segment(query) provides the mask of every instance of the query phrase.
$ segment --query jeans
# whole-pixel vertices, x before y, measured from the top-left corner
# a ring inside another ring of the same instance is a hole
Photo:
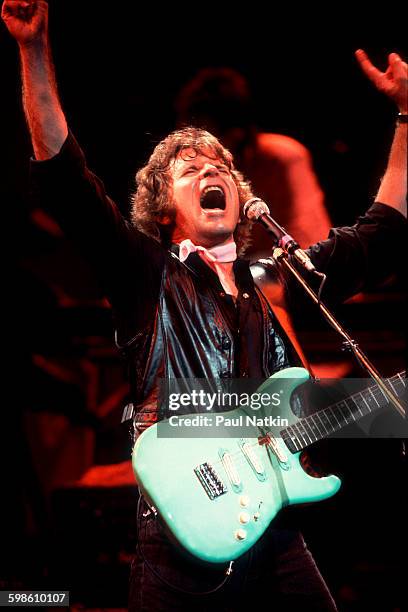
[[[181,611],[208,612],[235,612],[254,609],[256,605],[274,612],[293,611],[334,612],[338,609],[300,533],[294,530],[269,528],[262,538],[249,551],[234,562],[233,572],[221,589],[211,594],[186,594],[174,591],[158,579],[144,561],[139,549],[132,563],[130,579],[129,612],[177,612]],[[157,520],[152,519],[145,522],[138,535],[139,542],[147,562],[170,583],[184,590],[198,592],[208,591],[220,584],[225,576],[225,567],[205,565],[188,557],[168,540]]]

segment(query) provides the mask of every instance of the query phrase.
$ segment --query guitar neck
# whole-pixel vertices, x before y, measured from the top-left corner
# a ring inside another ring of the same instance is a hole
[[[281,435],[286,445],[292,453],[302,450],[314,443],[330,436],[334,433],[387,405],[389,401],[381,388],[375,384],[336,403],[299,420],[281,431]],[[398,398],[402,397],[405,389],[405,370],[386,380],[385,383]]]

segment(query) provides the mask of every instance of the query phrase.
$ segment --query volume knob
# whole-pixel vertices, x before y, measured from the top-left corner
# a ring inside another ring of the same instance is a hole
[[[250,516],[248,512],[241,512],[239,515],[239,521],[241,524],[245,524],[249,522],[250,520]]]
[[[245,495],[241,495],[239,499],[239,502],[242,507],[245,507],[249,505],[250,501],[250,500],[249,496]]]
[[[239,541],[245,540],[247,533],[244,529],[237,529],[235,533],[235,538]]]

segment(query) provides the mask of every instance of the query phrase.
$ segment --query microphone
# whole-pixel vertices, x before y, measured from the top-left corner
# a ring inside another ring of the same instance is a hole
[[[271,217],[269,209],[266,203],[259,198],[255,197],[250,199],[244,204],[243,209],[244,214],[249,220],[259,222],[266,230],[274,235],[278,244],[285,253],[292,255],[310,272],[318,272],[306,253],[300,247],[293,237],[288,234],[285,229],[281,226]]]

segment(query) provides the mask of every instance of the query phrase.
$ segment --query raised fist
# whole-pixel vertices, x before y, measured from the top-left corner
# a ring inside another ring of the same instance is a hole
[[[47,33],[48,21],[48,4],[43,0],[5,0],[2,7],[1,15],[10,33],[21,46],[28,45],[40,40]]]

